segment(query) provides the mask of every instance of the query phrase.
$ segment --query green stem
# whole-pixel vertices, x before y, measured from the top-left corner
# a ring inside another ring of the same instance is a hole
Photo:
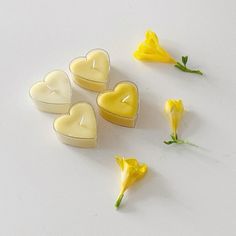
[[[181,67],[179,64],[175,64],[174,66],[184,72],[191,73],[200,74],[198,75],[203,75],[203,73],[199,70],[193,70],[181,65]]]
[[[170,145],[174,143],[177,144],[187,144],[195,147],[199,147],[198,146],[186,140],[184,140],[178,139],[178,138],[177,134],[173,135],[169,135],[171,136],[171,140],[165,141],[164,142],[165,144]]]
[[[116,199],[115,207],[118,208],[119,208],[119,207],[124,195],[122,192],[118,197],[117,201]]]
[[[198,75],[203,75],[203,73],[199,70],[193,70],[189,68],[188,69],[186,65],[188,60],[188,59],[187,55],[186,57],[182,57],[182,60],[183,64],[182,64],[179,62],[177,62],[174,66],[180,70],[184,72],[191,73],[200,74]],[[184,59],[186,60],[183,60]]]

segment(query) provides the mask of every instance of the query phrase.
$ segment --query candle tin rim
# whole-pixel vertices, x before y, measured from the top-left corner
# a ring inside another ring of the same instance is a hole
[[[97,119],[95,111],[91,103],[83,101],[79,101],[81,102],[77,102],[71,105],[67,113],[65,113],[61,115],[55,119],[54,118],[53,125],[53,129],[55,132],[56,133],[61,135],[65,137],[67,137],[78,140],[97,140]],[[96,136],[93,138],[81,138],[68,135],[66,135],[56,130],[55,125],[56,120],[61,117],[66,115],[70,115],[70,111],[72,108],[74,106],[78,104],[81,104],[79,103],[84,103],[90,105],[93,111],[95,117],[96,127]]]
[[[41,102],[39,103],[45,104],[58,106],[62,105],[71,104],[72,94],[72,87],[70,79],[68,74],[64,71],[60,69],[56,69],[51,71],[44,75],[43,80],[38,81],[33,84],[30,88],[28,93],[29,93],[30,98],[34,101]],[[45,82],[45,80],[50,73],[52,73],[53,72],[64,72],[66,75],[68,79],[70,88],[70,102],[66,103],[52,103],[43,101],[33,98],[32,93],[31,95],[31,90],[33,87],[35,85],[41,82]]]
[[[82,78],[89,81],[98,83],[99,84],[105,84],[109,82],[109,75],[108,77],[111,68],[111,64],[110,57],[108,51],[104,50],[106,49],[99,48],[95,48],[90,50],[83,56],[79,56],[72,59],[69,64],[69,69],[72,75],[81,77]],[[74,74],[76,73],[72,72],[71,67],[72,62],[77,59],[85,59],[87,62],[87,58],[88,54],[95,50],[99,50],[105,52],[105,54],[106,54],[108,58],[109,66],[107,77],[107,80],[105,82],[97,81],[92,80],[79,75],[80,74]]]
[[[124,119],[129,120],[137,119],[140,107],[140,99],[138,86],[136,85],[137,84],[131,81],[125,80],[126,81],[121,81],[115,84],[113,88],[113,89],[108,89],[103,91],[99,93],[98,94],[96,98],[96,102],[98,107],[103,110],[111,114]],[[100,106],[98,103],[98,97],[107,92],[111,92],[114,91],[114,87],[115,89],[119,84],[123,83],[129,83],[133,85],[134,85],[137,90],[138,98],[138,107],[136,115],[132,118],[124,116],[121,116],[112,112],[108,111]]]

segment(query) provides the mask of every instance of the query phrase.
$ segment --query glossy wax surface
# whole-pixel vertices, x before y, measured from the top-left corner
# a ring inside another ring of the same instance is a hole
[[[47,103],[57,104],[70,103],[71,97],[71,88],[68,76],[67,75],[64,71],[52,71],[54,72],[50,72],[45,78],[44,81],[36,83],[30,90],[30,94],[33,100],[39,101]]]
[[[107,91],[103,93],[100,94],[97,99],[97,102],[100,107],[101,108],[106,110],[107,111],[125,118],[133,118],[136,116],[138,109],[138,91],[136,85],[130,82],[124,82],[120,83],[115,87],[113,91]]]
[[[102,83],[106,82],[110,67],[109,58],[108,54],[103,50],[96,49],[91,51],[87,54],[86,58],[80,57],[73,60],[70,65],[70,69],[73,74],[84,79],[90,80],[96,82],[102,82]],[[75,78],[76,80],[80,78]]]
[[[66,115],[64,115],[56,119],[54,123],[54,129],[61,134],[67,136],[84,139],[92,139],[96,138],[97,134],[97,129],[96,120],[95,116],[94,111],[91,105],[87,103],[77,103],[77,104],[73,106],[70,110],[70,114]]]

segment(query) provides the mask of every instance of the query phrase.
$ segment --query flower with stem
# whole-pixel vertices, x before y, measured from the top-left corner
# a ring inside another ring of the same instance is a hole
[[[121,170],[121,181],[120,192],[115,204],[115,208],[119,208],[120,205],[124,195],[125,191],[138,180],[140,179],[146,174],[147,170],[148,169],[146,164],[140,164],[137,160],[133,158],[129,158],[125,159],[125,158],[120,156],[116,156],[116,161],[119,166]]]
[[[188,144],[193,146],[197,146],[185,140],[179,139],[177,133],[178,128],[182,119],[184,112],[184,106],[182,102],[182,100],[170,99],[168,99],[165,104],[165,112],[170,122],[171,130],[172,132],[170,136],[171,138],[171,140],[165,141],[163,142],[168,145],[173,144]]]
[[[134,53],[134,57],[139,60],[145,61],[160,62],[174,64],[175,67],[184,72],[193,73],[200,75],[204,75],[203,74],[200,70],[196,70],[188,68],[187,65],[188,60],[188,56],[182,56],[182,62],[177,62],[159,43],[158,37],[157,37],[156,33],[150,30],[148,30],[145,35],[145,40],[139,44],[138,48],[137,49]]]

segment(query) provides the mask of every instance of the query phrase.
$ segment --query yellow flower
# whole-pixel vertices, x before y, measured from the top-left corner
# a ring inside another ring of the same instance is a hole
[[[177,130],[179,126],[181,120],[184,112],[184,108],[183,104],[181,100],[170,99],[166,101],[165,106],[165,112],[167,115],[170,121],[171,128],[172,132],[172,134],[177,140]]]
[[[147,170],[148,169],[146,164],[141,164],[135,159],[125,159],[125,158],[120,156],[116,156],[116,160],[121,169],[121,182],[120,193],[116,202],[115,207],[118,208],[124,195],[124,192],[132,185],[138,180],[140,179],[146,174]]]
[[[188,68],[187,65],[188,60],[188,56],[182,56],[182,62],[177,62],[165,49],[160,46],[158,38],[154,31],[148,30],[145,35],[145,40],[139,44],[138,48],[137,49],[133,54],[136,59],[144,61],[160,62],[167,63],[173,63],[175,67],[184,72],[191,73],[200,74],[198,75],[203,75],[202,71],[194,69]]]
[[[138,48],[134,53],[134,57],[139,60],[150,61],[155,61],[167,63],[176,63],[176,61],[171,57],[169,53],[160,46],[158,38],[156,34],[150,30],[148,30],[145,36],[146,36],[145,40],[141,43],[139,44]]]
[[[176,144],[187,144],[193,146],[198,147],[198,146],[186,140],[179,139],[177,134],[177,130],[179,126],[181,120],[183,116],[184,111],[184,107],[182,102],[181,100],[169,99],[168,99],[165,104],[165,112],[167,115],[170,121],[170,124],[172,132],[171,136],[171,140],[163,142],[168,145],[175,143]]]

